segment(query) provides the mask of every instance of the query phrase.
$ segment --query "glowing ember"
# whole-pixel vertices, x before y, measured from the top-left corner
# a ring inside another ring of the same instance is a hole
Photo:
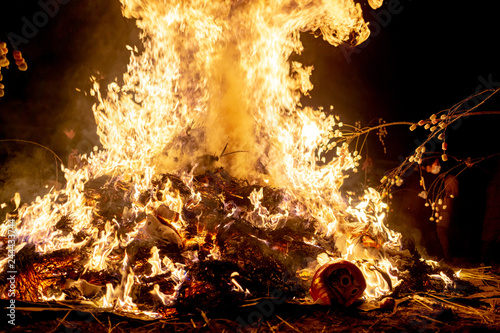
[[[367,282],[365,298],[369,300],[385,295],[398,284],[397,272],[387,253],[399,249],[399,236],[384,226],[384,204],[375,190],[367,189],[363,198],[343,199],[339,190],[347,170],[356,168],[362,156],[350,152],[347,142],[337,147],[333,143],[342,125],[334,116],[300,105],[299,99],[313,88],[309,80],[312,68],[288,60],[293,53],[301,53],[300,31],[321,32],[324,39],[332,45],[343,43],[357,44],[368,38],[369,30],[362,18],[359,4],[342,0],[316,1],[156,1],[122,0],[124,17],[135,18],[142,32],[143,50],[132,48],[128,70],[120,82],[110,84],[104,95],[96,79],[92,93],[98,100],[94,112],[103,151],[81,158],[89,163],[79,170],[64,170],[67,184],[63,190],[49,194],[27,207],[20,207],[17,218],[18,244],[16,251],[33,246],[37,255],[79,253],[80,262],[55,270],[56,277],[91,283],[100,291],[90,296],[81,291],[83,282],[66,284],[57,297],[68,297],[73,287],[87,298],[93,297],[98,306],[126,312],[141,313],[156,317],[162,314],[138,306],[132,291],[143,288],[151,299],[166,306],[174,305],[187,279],[187,266],[215,263],[230,252],[220,246],[223,232],[228,247],[243,234],[255,249],[294,259],[294,264],[283,264],[283,270],[299,279],[307,290],[316,269],[339,256],[358,265]],[[193,273],[183,297],[214,289],[216,284],[203,284],[204,274]],[[236,265],[226,278],[232,291],[244,296],[256,291],[246,289]],[[46,299],[60,287],[53,283],[18,297],[24,299]],[[283,232],[292,222],[300,224],[286,241],[277,242],[273,232]],[[288,253],[290,244],[310,252],[308,256]],[[325,154],[335,147],[336,157],[325,161]],[[369,1],[373,7],[379,7],[382,1]],[[4,224],[0,234],[7,235],[7,228]]]

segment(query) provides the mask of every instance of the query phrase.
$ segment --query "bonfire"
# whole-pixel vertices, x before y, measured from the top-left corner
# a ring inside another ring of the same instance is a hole
[[[185,315],[213,313],[251,304],[259,306],[260,314],[239,317],[240,328],[261,322],[269,309],[284,302],[301,305],[395,307],[393,298],[401,292],[435,287],[441,290],[456,288],[459,280],[453,271],[440,268],[437,262],[422,259],[411,246],[403,247],[400,235],[385,226],[387,207],[378,191],[369,187],[358,193],[340,191],[348,172],[356,172],[362,157],[350,138],[346,139],[342,119],[332,111],[301,106],[300,99],[313,88],[309,80],[313,68],[288,59],[302,50],[300,32],[312,31],[332,45],[361,43],[370,35],[359,5],[351,1],[159,1],[121,0],[124,17],[134,18],[142,32],[141,46],[130,46],[130,63],[122,78],[104,88],[95,77],[91,93],[97,100],[93,110],[103,149],[79,157],[81,163],[73,169],[63,168],[66,184],[62,190],[54,190],[29,205],[20,205],[20,199],[1,227],[2,242],[0,262],[3,299],[38,304],[58,303],[88,311],[105,311],[141,320],[167,319]],[[373,8],[379,7],[382,1],[369,1]],[[8,279],[11,275],[15,280],[14,290]]]

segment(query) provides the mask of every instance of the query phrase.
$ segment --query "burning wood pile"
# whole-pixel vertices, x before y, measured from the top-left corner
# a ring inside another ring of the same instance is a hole
[[[339,259],[342,255],[333,242],[315,232],[315,220],[293,215],[281,218],[272,230],[260,227],[264,213],[284,216],[279,204],[288,196],[284,189],[256,186],[230,176],[224,169],[218,168],[190,178],[166,174],[158,176],[151,191],[135,193],[133,184],[105,176],[90,180],[83,190],[85,203],[92,208],[92,226],[99,235],[111,233],[122,246],[106,246],[107,254],[100,263],[92,262],[96,242],[87,232],[77,231],[75,217],[70,214],[62,216],[55,224],[55,229],[63,235],[72,235],[78,248],[57,250],[44,254],[37,253],[34,245],[26,245],[15,254],[17,300],[19,304],[51,304],[54,312],[62,306],[85,311],[110,311],[131,318],[177,318],[199,313],[214,316],[243,313],[247,307],[254,308],[266,302],[270,304],[296,304],[308,312],[311,304],[329,304],[342,315],[342,307],[353,304],[363,311],[395,311],[409,305],[413,301],[435,307],[444,296],[465,297],[476,294],[480,289],[456,276],[452,270],[422,259],[412,244],[405,244],[406,249],[390,253],[400,284],[392,286],[391,278],[372,262],[360,260],[351,262]],[[359,268],[368,267],[378,275],[377,283],[390,285],[390,290],[378,301],[359,300],[367,283]],[[162,201],[166,190],[173,192],[184,203],[179,213],[162,204],[147,213],[133,214],[133,206],[148,207],[154,201]],[[379,247],[377,234],[366,228],[362,233],[350,236],[367,249]],[[250,315],[239,316],[238,326],[255,327],[257,321],[248,323]],[[472,315],[479,310],[456,304],[457,310]],[[3,237],[1,256],[8,257],[8,237]],[[9,281],[7,267],[1,274],[2,281]],[[9,283],[2,286],[4,299],[9,290]],[[55,200],[62,204],[67,198],[60,194]],[[259,192],[263,198],[260,202],[252,200]],[[103,269],[90,269],[91,265],[105,265]],[[405,318],[415,325],[416,316]],[[136,237],[131,240],[127,238],[135,229]],[[197,192],[197,200],[192,199],[192,189]],[[116,221],[113,225],[102,221]],[[26,309],[41,310],[32,306]]]
[[[69,296],[65,299],[97,299],[106,293],[106,284],[119,285],[125,276],[135,277],[129,296],[139,309],[146,311],[167,311],[165,305],[173,304],[166,295],[180,293],[180,306],[208,309],[220,303],[241,300],[252,290],[252,296],[261,296],[271,287],[289,291],[292,285],[298,283],[295,278],[282,279],[315,258],[324,248],[312,244],[314,237],[313,221],[305,222],[296,218],[284,219],[275,230],[268,232],[256,227],[252,220],[260,218],[248,196],[259,188],[233,178],[221,169],[213,173],[207,173],[193,179],[193,184],[200,196],[199,202],[189,201],[190,189],[175,175],[165,175],[158,181],[155,193],[142,193],[134,199],[132,185],[119,182],[112,183],[108,177],[103,177],[87,182],[84,192],[85,201],[95,203],[93,226],[100,233],[114,233],[118,242],[126,241],[125,236],[139,225],[138,236],[123,248],[111,248],[106,258],[107,269],[92,273],[85,267],[86,259],[92,257],[92,241],[87,241],[89,234],[75,232],[72,214],[61,217],[54,227],[62,234],[73,234],[76,243],[86,243],[75,250],[59,250],[46,255],[37,254],[33,246],[27,246],[17,254],[20,300],[37,301],[60,296],[63,291]],[[146,206],[149,200],[161,196],[166,184],[186,202],[180,214],[163,205],[153,211],[135,216],[127,213],[132,205]],[[271,213],[279,211],[277,203],[281,202],[283,194],[280,190],[265,188],[265,198],[260,209],[268,209]],[[131,272],[120,272],[119,266],[126,261]],[[183,220],[182,235],[174,226],[179,220]],[[113,225],[102,221],[122,221]],[[65,198],[61,197],[56,200],[63,202]],[[3,256],[7,257],[5,245]],[[304,294],[305,288],[297,294]],[[175,288],[181,283],[183,288]]]
[[[416,251],[395,251],[390,254],[392,262],[398,265],[394,270],[397,279],[406,278],[407,282],[398,288],[392,285],[391,277],[377,266],[376,261],[360,260],[352,262],[336,259],[344,257],[332,241],[315,232],[316,220],[297,215],[287,215],[279,206],[287,196],[286,190],[269,187],[260,187],[232,177],[224,169],[220,168],[191,178],[189,187],[178,175],[166,174],[158,177],[150,191],[136,193],[133,184],[104,176],[88,181],[83,190],[85,204],[92,208],[92,232],[102,236],[96,241],[88,231],[77,231],[75,217],[71,213],[61,216],[53,228],[62,236],[71,236],[78,246],[73,249],[54,250],[45,254],[38,253],[34,245],[25,244],[16,254],[18,300],[36,302],[55,300],[86,302],[96,307],[124,313],[149,315],[155,317],[167,317],[179,312],[218,310],[246,302],[248,298],[269,297],[269,290],[279,290],[282,298],[305,304],[317,303],[349,306],[361,296],[366,286],[365,278],[358,267],[369,269],[379,280],[377,284],[391,286],[388,295],[400,292],[401,288],[408,290],[424,290],[434,283],[443,286],[454,283],[453,271],[447,275],[421,261]],[[367,249],[381,248],[380,234],[366,227],[359,233],[350,235],[352,241]],[[164,199],[165,191],[173,192],[184,203],[178,213],[164,204],[137,214],[133,212],[132,206],[147,207]],[[278,220],[272,230],[261,227],[262,219],[274,216]],[[110,236],[102,254],[96,257],[97,243],[106,240],[105,234]],[[2,258],[8,258],[8,237],[3,237]],[[53,199],[61,205],[68,199],[61,193]],[[430,278],[431,273],[438,274],[438,282]],[[2,274],[6,281],[9,274],[7,267]],[[5,297],[8,284],[3,287]],[[192,196],[196,191],[196,201]]]
[[[71,213],[61,216],[54,226],[56,232],[64,236],[72,235],[77,248],[56,250],[46,254],[37,253],[34,245],[26,245],[16,253],[18,300],[36,302],[61,299],[80,301],[94,300],[97,307],[113,308],[111,294],[122,288],[126,289],[118,299],[143,312],[156,312],[161,316],[172,312],[171,306],[184,309],[210,309],[241,303],[250,295],[254,297],[268,296],[268,290],[278,289],[288,298],[304,298],[308,293],[319,255],[341,258],[341,254],[332,242],[314,232],[316,221],[298,216],[286,216],[279,205],[287,195],[286,191],[269,187],[260,187],[231,177],[223,168],[194,177],[191,189],[178,177],[171,174],[163,175],[155,182],[152,191],[134,194],[134,185],[103,176],[86,182],[83,192],[86,204],[92,207],[92,227],[94,233],[113,235],[113,242],[127,245],[121,246],[106,245],[106,252],[97,263],[94,255],[96,243],[90,234],[75,228],[75,217]],[[178,213],[163,204],[149,213],[131,214],[133,205],[145,207],[152,201],[162,200],[166,189],[175,192],[184,204]],[[361,234],[352,236],[367,247],[377,247],[377,236],[368,229]],[[360,288],[352,295],[338,295],[329,301],[349,305],[360,296],[365,288]],[[275,216],[278,220],[272,231],[259,227],[266,216]],[[347,270],[341,285],[345,288],[357,282]],[[3,237],[2,258],[8,258],[8,237]],[[59,194],[54,200],[63,205],[68,198]],[[136,237],[132,240],[126,239],[135,229]],[[360,271],[356,268],[359,273],[358,282],[365,283]],[[191,198],[194,189],[198,197],[196,201]],[[329,281],[331,287],[340,281]],[[258,202],[259,195],[265,199]],[[120,266],[127,266],[128,272]]]

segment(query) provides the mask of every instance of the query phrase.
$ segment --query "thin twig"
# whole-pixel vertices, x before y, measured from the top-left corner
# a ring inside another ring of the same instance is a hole
[[[69,310],[64,317],[60,320],[59,321],[58,325],[51,331],[49,332],[52,333],[56,332],[59,327],[65,320],[68,316],[73,310]]]
[[[418,316],[434,322],[440,323],[440,324],[448,326],[448,325],[440,321],[427,316],[421,315],[419,314]]]
[[[432,310],[432,308],[427,305],[426,304],[422,302],[417,299],[413,298],[413,300],[419,303],[424,306],[430,310]]]
[[[499,316],[495,314],[490,314],[490,313],[483,310],[479,310],[469,306],[465,306],[455,303],[451,302],[433,295],[431,294],[427,294],[426,292],[426,296],[427,295],[445,303],[449,304],[458,308],[461,309],[476,313],[478,315],[483,316],[485,315],[485,311],[488,315],[492,315],[495,317],[500,317],[500,316]]]
[[[116,328],[120,325],[128,322],[124,321],[122,322],[121,322],[117,324],[110,329],[112,330],[107,333],[110,333]]]
[[[410,126],[414,124],[414,122],[409,122],[399,121],[401,122],[386,123],[382,124],[372,127],[367,128],[359,131],[360,132],[353,132],[352,136],[360,136],[364,134],[366,134],[374,130],[391,126],[406,125],[410,125]]]
[[[23,311],[37,312],[42,311],[64,311],[69,309],[67,308],[56,308],[48,307],[50,308],[42,307],[16,307],[16,310]]]
[[[299,330],[290,324],[279,316],[276,317],[279,318],[281,321],[294,330],[298,332],[300,332],[300,330]]]
[[[47,150],[52,153],[57,160],[62,164],[60,165],[64,165],[64,164],[61,158],[53,151],[51,149],[36,142],[31,141],[27,140],[17,139],[2,139],[4,140],[0,140],[0,142],[16,142],[27,143],[32,144]],[[58,181],[58,171],[57,162],[56,164],[56,169],[55,167],[56,173],[56,184]]]
[[[99,324],[103,325],[103,323],[95,316],[93,312],[89,312],[92,316]],[[109,317],[108,318],[109,320]]]
[[[204,311],[201,311],[201,315],[208,326],[209,323],[209,320]]]
[[[53,151],[49,148],[38,143],[32,141],[19,139],[2,139],[0,142],[16,142],[27,143],[32,144],[45,149],[52,153],[59,161],[62,164],[64,164],[60,157]]]

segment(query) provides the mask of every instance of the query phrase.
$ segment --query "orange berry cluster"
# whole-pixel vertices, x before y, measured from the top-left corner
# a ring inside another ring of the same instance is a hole
[[[445,140],[445,132],[446,128],[451,121],[447,114],[442,114],[439,118],[434,113],[429,119],[425,120],[421,120],[417,123],[411,125],[410,130],[413,131],[419,126],[424,126],[424,130],[429,130],[433,136],[436,135],[438,140],[442,141],[441,147],[443,152],[441,156],[443,161],[448,161],[448,156],[446,152],[448,146]],[[425,146],[421,145],[416,150],[414,155],[410,157],[410,162],[414,161],[421,164],[422,160],[422,155],[425,151]]]
[[[28,70],[27,69],[27,65],[24,58],[22,56],[21,52],[17,50],[16,50],[14,51],[13,52],[13,56],[15,60],[16,65],[17,65],[19,70],[24,71]]]
[[[8,66],[10,62],[9,61],[6,56],[6,55],[8,52],[7,46],[5,42],[0,42],[0,81],[4,80],[3,79],[3,77],[1,73],[1,68],[6,67]],[[3,97],[4,95],[4,85],[0,83],[0,97]]]
[[[3,78],[1,71],[3,67],[9,68],[10,62],[7,56],[9,50],[6,43],[0,41],[0,80],[2,82]],[[27,65],[25,60],[22,55],[22,53],[18,50],[14,50],[12,53],[16,64],[19,70],[23,71],[27,71]],[[0,97],[4,97],[4,84],[0,83]]]

